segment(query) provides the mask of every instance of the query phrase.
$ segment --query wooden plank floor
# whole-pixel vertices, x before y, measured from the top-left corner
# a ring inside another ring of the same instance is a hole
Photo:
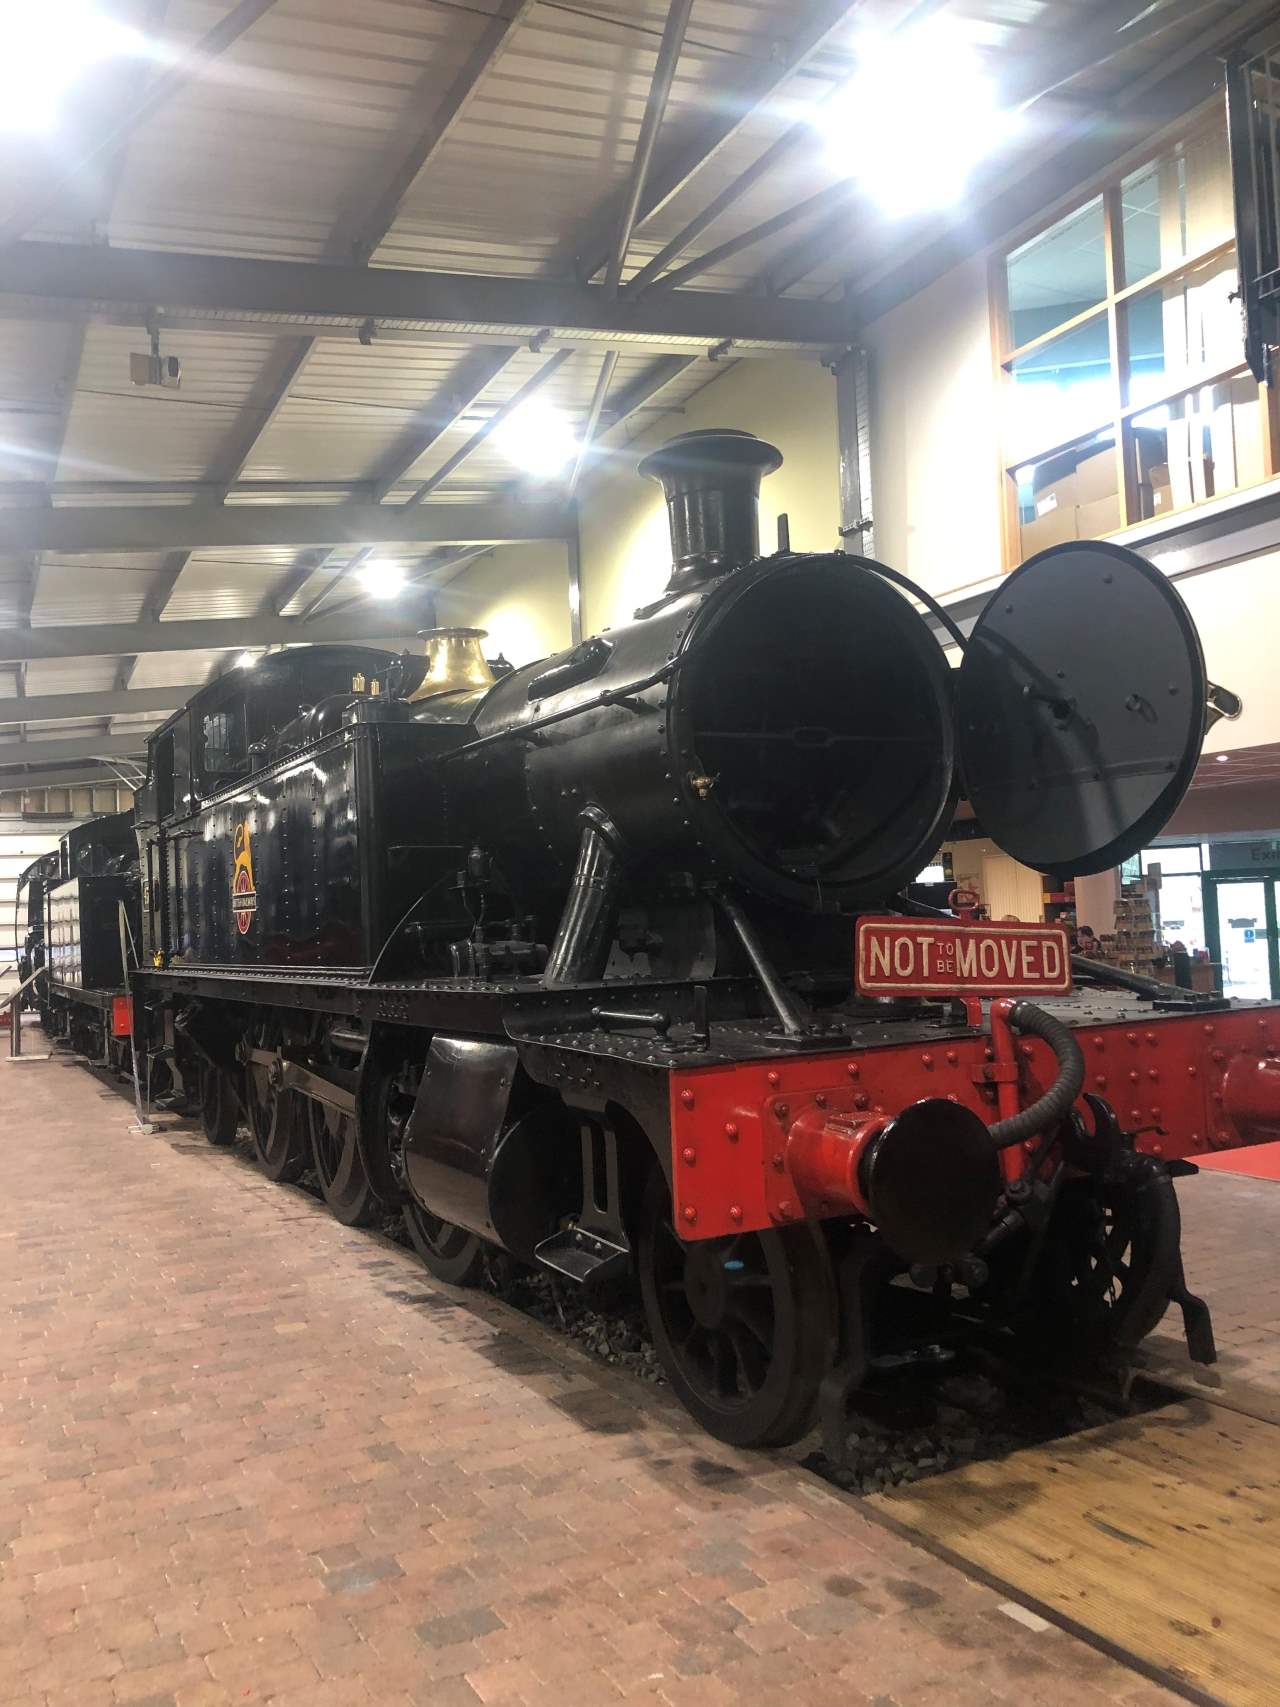
[[[1236,1707],[1278,1707],[1280,1688],[1280,1429],[1266,1421],[1192,1399],[1013,1455],[1004,1461],[969,1465],[920,1484],[881,1493],[869,1502],[897,1525],[1008,1584],[1010,1588],[1201,1693]]]

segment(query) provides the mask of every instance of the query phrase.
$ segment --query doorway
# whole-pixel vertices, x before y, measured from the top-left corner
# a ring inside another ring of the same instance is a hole
[[[1246,999],[1280,999],[1280,938],[1277,931],[1277,877],[1237,876],[1205,872],[1203,880],[1205,892],[1205,921],[1210,960],[1222,963],[1223,995]]]

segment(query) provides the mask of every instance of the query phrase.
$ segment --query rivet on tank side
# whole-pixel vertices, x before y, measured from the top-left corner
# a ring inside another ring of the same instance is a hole
[[[1133,1107],[1130,1111],[1130,1117],[1135,1126],[1140,1123],[1142,1118],[1141,1109]]]
[[[796,1214],[795,1204],[790,1199],[783,1199],[778,1206],[778,1212],[781,1218],[787,1220],[793,1219]]]
[[[1139,1082],[1140,1076],[1137,1070],[1131,1070],[1128,1074],[1128,1078],[1131,1083],[1135,1083]]]
[[[772,1165],[775,1171],[779,1172],[783,1171],[784,1163],[784,1159],[781,1152],[775,1152],[772,1158]]]
[[[683,1219],[686,1223],[691,1224],[696,1223],[698,1216],[697,1210],[692,1206],[686,1206],[683,1211]]]
[[[1220,1063],[1225,1059],[1225,1052],[1220,1048],[1215,1048],[1212,1052],[1212,1058],[1215,1062]]]
[[[1100,1050],[1105,1049],[1105,1041],[1103,1037],[1099,1035],[1095,1035],[1092,1040],[1094,1047]]]
[[[686,1108],[694,1106],[695,1099],[693,1091],[685,1088],[680,1094],[680,1101]]]
[[[847,1075],[852,1078],[858,1078],[860,1074],[860,1065],[856,1062],[848,1062],[846,1069]]]
[[[1147,1077],[1153,1081],[1158,1081],[1159,1077],[1159,1071],[1154,1068],[1147,1069]]]
[[[1099,1089],[1104,1089],[1107,1083],[1107,1079],[1106,1075],[1097,1075],[1094,1080],[1095,1086]]]
[[[953,1049],[946,1051],[946,1059],[949,1065],[956,1065],[959,1060],[958,1052]]]
[[[743,1211],[740,1205],[730,1205],[729,1214],[730,1220],[736,1223],[741,1222],[743,1218]]]
[[[930,1052],[923,1052],[921,1056],[921,1062],[924,1067],[931,1069],[934,1063],[934,1058]]]
[[[682,1152],[682,1160],[688,1166],[694,1166],[696,1162],[696,1151],[691,1147],[685,1147]]]
[[[1145,1038],[1148,1044],[1155,1045],[1159,1042],[1157,1035],[1154,1031],[1149,1031],[1145,1033]]]
[[[789,1113],[789,1105],[785,1102],[780,1101],[775,1103],[773,1111],[777,1119],[781,1120],[785,1120]]]
[[[731,1142],[736,1142],[739,1136],[739,1129],[736,1123],[730,1122],[725,1124],[724,1131],[726,1138]]]
[[[1138,1035],[1135,1031],[1126,1032],[1126,1040],[1131,1044],[1137,1044],[1138,1040]]]
[[[777,1086],[780,1082],[780,1074],[775,1070],[770,1070],[767,1074],[767,1082],[772,1086]]]
[[[854,1100],[856,1109],[864,1110],[869,1106],[870,1100],[869,1096],[865,1093],[859,1093]]]
[[[1198,1067],[1194,1064],[1190,1064],[1187,1070],[1190,1077],[1194,1077],[1198,1076]]]

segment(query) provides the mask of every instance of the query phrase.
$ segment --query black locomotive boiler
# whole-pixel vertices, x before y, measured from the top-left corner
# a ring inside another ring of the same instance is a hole
[[[952,664],[921,610],[930,601],[890,569],[844,553],[759,555],[756,494],[779,454],[747,433],[684,434],[641,465],[665,490],[676,560],[665,592],[625,624],[492,681],[472,630],[438,633],[418,660],[356,646],[292,649],[216,680],[156,733],[136,810],[142,970],[133,977],[135,1057],[152,1085],[173,1077],[198,1101],[209,1139],[229,1143],[243,1115],[263,1169],[283,1181],[312,1168],[332,1212],[352,1224],[398,1208],[433,1274],[463,1284],[493,1248],[587,1286],[634,1273],[672,1386],[710,1431],[744,1445],[793,1440],[823,1411],[834,1431],[849,1393],[885,1366],[979,1331],[1107,1354],[1135,1345],[1177,1300],[1196,1356],[1213,1356],[1207,1313],[1183,1285],[1173,1173],[1200,1149],[1265,1137],[1280,1127],[1280,1016],[1132,979],[1118,991],[1086,964],[1068,995],[1065,942],[957,920],[914,920],[899,890],[932,856],[965,796],[987,834],[1023,861],[1067,876],[1112,866],[1158,832],[1187,787],[1208,720],[1230,702],[1207,682],[1197,636],[1174,589],[1131,552],[1085,543],[1043,553],[1005,581]],[[880,990],[875,955],[891,973],[909,939],[925,970]]]

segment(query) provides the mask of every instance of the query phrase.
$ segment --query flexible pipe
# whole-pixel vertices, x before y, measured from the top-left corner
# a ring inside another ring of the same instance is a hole
[[[1049,1045],[1058,1061],[1059,1071],[1054,1083],[1044,1095],[1026,1109],[990,1127],[991,1138],[997,1149],[1009,1148],[1052,1127],[1065,1117],[1082,1090],[1085,1072],[1083,1053],[1071,1030],[1044,1010],[1029,1001],[1022,1000],[1013,1004],[1008,1013],[1008,1022],[1014,1030],[1038,1037]]]

